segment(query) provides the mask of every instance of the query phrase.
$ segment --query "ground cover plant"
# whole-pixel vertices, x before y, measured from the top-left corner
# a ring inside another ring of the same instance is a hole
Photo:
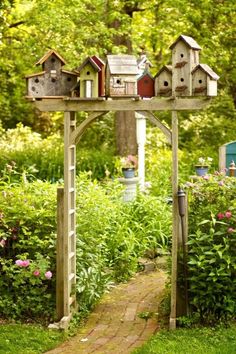
[[[65,339],[65,334],[61,332],[49,330],[44,328],[40,326],[33,325],[11,324],[0,324],[0,333],[1,337],[0,346],[0,354],[38,354],[43,353],[53,348]]]
[[[207,327],[187,329],[179,329],[172,331],[163,330],[155,335],[144,346],[132,352],[135,354],[206,354],[231,354],[235,353],[236,330],[236,326],[232,325],[231,327],[225,328],[226,327],[211,328]]]

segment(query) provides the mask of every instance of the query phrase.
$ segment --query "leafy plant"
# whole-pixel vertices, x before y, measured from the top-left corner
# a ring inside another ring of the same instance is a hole
[[[190,209],[189,218],[190,234],[188,243],[189,249],[189,264],[190,301],[194,312],[199,313],[201,321],[213,324],[222,321],[227,321],[235,316],[236,312],[236,284],[235,280],[236,264],[235,258],[236,250],[236,241],[235,237],[236,231],[236,205],[234,198],[236,187],[236,182],[234,178],[226,177],[220,174],[200,178],[197,182],[188,184],[189,188]]]

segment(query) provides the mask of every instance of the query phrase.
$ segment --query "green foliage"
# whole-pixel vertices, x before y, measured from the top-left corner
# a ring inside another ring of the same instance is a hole
[[[121,280],[128,279],[131,274],[136,271],[138,263],[138,258],[144,253],[146,249],[154,249],[157,247],[168,247],[170,231],[170,222],[162,223],[163,220],[170,220],[170,211],[168,206],[157,198],[146,195],[140,195],[135,202],[125,203],[122,200],[122,189],[121,185],[114,181],[107,181],[105,185],[101,186],[100,184],[91,181],[84,176],[80,175],[78,182],[78,216],[77,223],[78,239],[77,264],[78,270],[81,275],[78,282],[78,288],[80,301],[97,298],[103,290],[105,284],[110,280]]]
[[[52,317],[55,304],[55,299],[53,294],[55,293],[55,215],[55,186],[38,181],[31,183],[25,181],[18,184],[10,184],[2,183],[0,187],[0,202],[1,208],[0,231],[0,240],[1,244],[0,253],[0,267],[1,271],[0,284],[0,313],[2,317],[19,318],[30,318],[39,317],[46,320]],[[52,272],[53,276],[51,280],[46,278],[45,273],[48,271]],[[25,260],[26,264],[22,266],[15,263],[21,260]]]
[[[147,250],[154,250],[161,247],[167,248],[169,244],[170,226],[170,213],[169,206],[160,198],[140,194],[135,202],[123,203],[123,186],[117,181],[105,180],[103,184],[91,180],[91,173],[85,173],[80,175],[77,181],[77,273],[77,286],[76,290],[81,311],[87,311],[97,302],[101,295],[112,281],[126,280],[136,271],[138,264],[138,259]],[[28,318],[48,320],[53,320],[55,308],[55,257],[56,225],[55,221],[56,209],[56,185],[38,180],[28,181],[33,176],[28,177],[27,173],[17,175],[17,180],[12,178],[12,169],[2,177],[0,185],[0,268],[1,272],[0,281],[0,315],[7,318],[24,319]]]
[[[37,178],[54,182],[63,178],[63,140],[59,134],[53,134],[44,139],[39,133],[33,132],[31,128],[26,127],[19,123],[15,129],[9,129],[6,131],[0,129],[1,142],[0,143],[0,170],[5,178],[10,182],[18,181],[24,172],[27,174],[27,178],[31,180]],[[91,171],[93,178],[103,179],[107,170],[110,175],[114,172],[114,167],[112,151],[105,146],[100,149],[102,150],[85,148],[81,149],[78,145],[78,158],[76,162],[78,171]]]
[[[235,280],[236,272],[236,263],[235,259],[236,247],[236,205],[234,199],[236,188],[236,181],[234,178],[226,177],[221,174],[217,174],[200,179],[194,183],[188,183],[189,189],[190,204],[189,221],[189,230],[190,234],[188,243],[189,247],[189,259],[188,263],[189,267],[190,301],[193,307],[193,311],[199,313],[202,322],[214,324],[220,321],[227,321],[236,315],[236,284]]]
[[[1,324],[0,329],[1,340],[0,345],[0,354],[39,354],[49,350],[60,344],[65,338],[65,336],[63,332],[49,330],[44,328],[40,326],[33,325],[11,324]]]
[[[234,324],[228,328],[221,327],[215,328],[210,328],[178,329],[174,331],[161,331],[156,334],[145,344],[140,348],[135,350],[133,353],[138,354],[183,354],[187,353],[190,354],[214,354],[218,353],[231,354],[235,352],[236,329]]]
[[[171,148],[167,144],[166,139],[163,135],[158,128],[148,127],[147,132],[146,150],[145,155],[146,179],[151,182],[151,186],[150,191],[155,195],[165,197],[171,196],[171,172],[172,168],[171,161],[171,155],[172,157]]]

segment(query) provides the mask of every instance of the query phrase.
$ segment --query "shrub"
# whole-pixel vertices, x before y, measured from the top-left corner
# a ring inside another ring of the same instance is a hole
[[[213,324],[217,321],[227,321],[236,315],[236,284],[235,280],[236,272],[236,203],[234,199],[236,188],[236,179],[217,174],[198,179],[195,183],[188,184],[190,205],[189,224],[190,233],[188,242],[189,248],[189,266],[190,300],[194,312],[198,312],[202,321]]]
[[[53,317],[55,305],[55,215],[56,208],[55,199],[55,186],[39,181],[31,183],[25,181],[17,184],[9,184],[3,183],[0,187],[0,203],[1,207],[0,218],[0,268],[1,272],[0,283],[0,313],[2,317],[19,318],[41,318],[48,320]]]

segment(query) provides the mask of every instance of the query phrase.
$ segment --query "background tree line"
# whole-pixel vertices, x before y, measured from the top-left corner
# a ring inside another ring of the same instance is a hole
[[[152,71],[154,75],[162,66],[171,61],[171,53],[169,47],[180,34],[185,34],[193,37],[202,46],[201,62],[209,64],[220,76],[219,85],[219,94],[208,109],[202,112],[181,114],[180,145],[189,149],[201,147],[206,144],[217,147],[221,144],[231,140],[235,140],[236,70],[235,30],[236,26],[236,3],[231,0],[146,0],[142,1],[128,0],[98,0],[94,2],[87,0],[2,0],[0,6],[0,119],[4,128],[14,128],[19,121],[46,135],[60,128],[61,124],[60,116],[37,112],[34,107],[24,100],[25,90],[24,76],[33,72],[35,63],[48,49],[54,48],[66,59],[69,69],[78,67],[86,56],[96,54],[103,58],[107,53],[132,53],[138,56],[143,52],[147,54],[153,65]],[[168,124],[170,119],[170,114],[162,113],[158,116]],[[110,128],[112,135],[113,124]]]

